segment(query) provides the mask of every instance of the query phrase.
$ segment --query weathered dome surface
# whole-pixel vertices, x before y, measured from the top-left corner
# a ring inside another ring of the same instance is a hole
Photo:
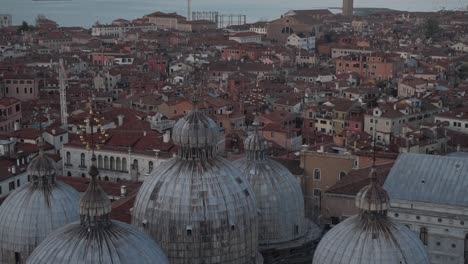
[[[35,264],[44,264],[67,263],[75,264],[84,263],[118,263],[165,264],[169,263],[159,246],[148,236],[133,226],[117,221],[110,220],[111,206],[110,200],[98,183],[96,179],[99,173],[97,169],[95,156],[93,154],[92,165],[89,172],[92,179],[87,189],[80,202],[80,221],[68,225],[58,230],[47,237],[34,251],[26,263]]]
[[[323,264],[391,264],[399,263],[404,264],[428,264],[430,263],[425,249],[418,237],[407,227],[397,223],[385,216],[379,216],[381,219],[374,219],[366,216],[356,215],[344,221],[330,230],[321,241],[316,249],[312,263]]]
[[[408,228],[387,217],[387,211],[389,204],[389,200],[388,195],[384,188],[377,182],[376,177],[375,168],[373,167],[370,174],[371,184],[362,188],[356,197],[356,205],[360,210],[359,215],[354,216],[344,221],[333,228],[328,232],[320,242],[315,252],[313,263],[328,264],[391,264],[395,263],[408,264],[429,264],[429,259],[426,251],[420,239]]]
[[[186,116],[182,118],[174,125],[172,139],[175,145],[183,147],[199,148],[203,148],[207,146],[213,147],[217,145],[218,141],[219,129],[216,123],[210,118],[205,115],[201,112],[197,111],[193,111]]]
[[[242,176],[240,171],[234,167],[232,163],[216,155],[214,150],[218,139],[217,135],[219,129],[213,121],[198,111],[194,111],[186,117],[178,121],[174,129],[173,141],[180,147],[178,156],[160,165],[143,184],[138,193],[132,213],[132,223],[140,227],[158,241],[170,260],[171,264],[222,264],[247,264],[258,263],[257,244],[257,211],[255,197],[252,189],[248,182]]]
[[[28,257],[40,242],[44,240],[53,231],[79,219],[79,213],[78,209],[80,196],[76,190],[68,185],[55,179],[56,173],[53,160],[45,155],[41,152],[36,158],[32,160],[28,168],[28,171],[31,181],[10,194],[0,208],[0,263],[15,263],[18,258],[20,263],[24,263]]]
[[[312,238],[316,239],[320,234],[320,229],[315,225],[305,219],[303,195],[299,184],[295,178],[284,166],[273,160],[267,157],[266,152],[268,148],[266,140],[255,131],[243,142],[246,150],[246,157],[235,161],[234,165],[241,170],[252,186],[257,200],[257,206],[259,210],[259,243],[261,248],[275,247],[277,243],[289,242],[305,236],[309,232],[315,233]]]
[[[56,231],[46,238],[36,249],[26,263],[33,264],[44,264],[67,263],[73,264],[92,263],[103,263],[126,264],[140,263],[143,264],[168,264],[169,262],[160,248],[152,239],[135,227],[118,221],[110,221],[113,223],[109,226],[89,231],[87,227],[78,222],[70,224]]]

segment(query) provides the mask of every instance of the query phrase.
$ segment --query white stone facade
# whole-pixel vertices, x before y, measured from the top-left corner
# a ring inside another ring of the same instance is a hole
[[[106,180],[117,181],[121,180],[136,181],[144,181],[151,171],[153,170],[163,162],[169,158],[168,156],[161,157],[150,155],[146,155],[132,152],[131,150],[114,151],[108,150],[96,150],[97,164],[100,171],[100,176],[102,180]],[[82,148],[65,145],[62,152],[63,170],[63,175],[67,176],[82,177],[89,177],[88,174],[89,167],[91,160],[91,152]]]
[[[430,258],[432,264],[437,264],[441,263],[448,264],[465,264],[468,259],[468,208],[464,208],[453,206],[443,206],[435,204],[431,204],[412,202],[392,201],[389,216],[407,226],[419,235],[429,254]]]
[[[7,27],[13,26],[12,25],[12,16],[9,14],[0,14],[0,28]]]

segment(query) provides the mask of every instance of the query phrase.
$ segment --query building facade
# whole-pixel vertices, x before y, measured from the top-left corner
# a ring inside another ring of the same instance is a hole
[[[13,26],[12,25],[12,16],[9,14],[0,14],[0,28],[7,27]]]
[[[431,263],[464,264],[468,262],[468,205],[464,188],[467,184],[468,167],[466,165],[466,158],[417,154],[402,154],[397,160],[385,182],[384,187],[389,191],[390,203],[389,216],[405,225],[419,235],[420,238],[429,254]]]

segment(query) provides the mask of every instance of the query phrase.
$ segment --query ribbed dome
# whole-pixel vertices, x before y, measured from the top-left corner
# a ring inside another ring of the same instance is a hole
[[[39,155],[31,161],[28,171],[31,182],[24,185],[9,195],[0,208],[0,263],[15,263],[18,258],[20,263],[24,263],[37,245],[47,237],[53,231],[79,219],[78,207],[80,197],[78,192],[73,188],[59,181],[56,181],[56,174],[54,161],[43,153],[42,148]]]
[[[389,198],[388,194],[384,188],[379,184],[372,182],[371,184],[366,186],[360,190],[356,197],[356,205],[359,209],[367,211],[382,212],[388,210],[389,206]],[[376,181],[376,173],[375,168],[372,168],[370,174],[371,181]]]
[[[402,264],[429,264],[429,259],[426,250],[418,237],[408,228],[398,223],[387,217],[387,212],[389,200],[387,193],[377,182],[376,177],[375,168],[372,168],[370,176],[372,182],[360,191],[356,197],[356,204],[360,210],[359,215],[349,218],[330,230],[324,237],[319,244],[315,252],[313,263],[326,264],[391,264],[397,263]]]
[[[36,249],[28,260],[28,264],[83,263],[118,263],[165,264],[169,263],[159,246],[149,237],[135,227],[121,222],[110,220],[111,206],[110,200],[99,185],[96,179],[99,173],[96,167],[96,160],[93,154],[92,164],[90,172],[92,179],[85,193],[81,199],[80,206],[80,217],[81,221],[70,224],[58,230],[49,236]]]
[[[306,219],[304,213],[304,204],[303,195],[299,184],[295,178],[284,166],[266,156],[268,145],[264,138],[255,131],[244,141],[244,146],[246,150],[246,157],[235,161],[234,165],[242,171],[244,175],[251,184],[257,199],[257,206],[259,210],[259,243],[262,250],[271,247],[275,247],[277,243],[288,242],[293,241],[304,236],[308,232],[313,232],[312,238],[316,238],[320,235],[319,228]]]
[[[188,159],[198,159],[200,155],[211,157],[216,149],[219,138],[219,129],[215,122],[210,118],[209,118],[199,111],[194,110],[189,114],[181,119],[174,125],[172,139],[175,145],[179,146],[179,156]]]
[[[152,239],[135,227],[118,221],[112,221],[111,225],[107,227],[93,230],[91,231],[79,222],[72,223],[56,231],[46,238],[36,249],[28,260],[27,264],[48,264],[67,263],[71,264],[96,263],[139,264],[168,264],[169,262],[160,248]]]
[[[430,264],[426,251],[419,238],[407,227],[397,223],[383,215],[373,217],[358,215],[347,219],[330,230],[320,242],[315,252],[314,258],[312,263],[323,264],[411,264]]]
[[[238,170],[231,163],[212,152],[212,156],[201,154],[195,159],[180,155],[160,165],[143,184],[138,193],[132,213],[132,223],[140,227],[159,242],[172,264],[248,264],[257,263],[257,211],[255,197],[251,187]],[[173,141],[181,146],[181,153],[209,153],[217,143],[218,126],[212,120],[196,110],[184,118],[178,121],[174,128]]]

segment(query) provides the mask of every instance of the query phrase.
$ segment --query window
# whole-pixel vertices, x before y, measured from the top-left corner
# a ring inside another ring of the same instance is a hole
[[[339,173],[339,180],[341,180],[346,176],[346,172],[343,171]]]
[[[12,181],[10,182],[9,183],[9,191],[11,191],[15,189],[15,183],[16,182]]]
[[[99,155],[97,159],[97,165],[99,169],[102,169],[103,167],[103,159],[101,155]]]
[[[117,157],[116,160],[116,170],[118,171],[122,171],[121,162],[121,161],[120,157]]]
[[[80,165],[81,167],[85,167],[86,163],[85,165],[85,154],[83,153],[81,153],[80,158]]]
[[[320,197],[321,195],[321,190],[316,188],[313,190],[313,195],[316,197]]]
[[[17,187],[20,187],[20,181],[21,180],[17,179]]]
[[[21,257],[19,252],[15,252],[15,262],[16,264],[20,264],[21,262]]]
[[[63,136],[60,136],[59,140],[61,141],[59,142],[63,142]]]
[[[109,160],[107,156],[105,156],[104,159],[104,169],[107,170],[109,169]]]
[[[122,171],[127,171],[127,162],[126,158],[122,158]]]
[[[420,230],[420,239],[423,243],[424,245],[428,245],[428,231],[426,227],[422,227]]]
[[[66,154],[66,164],[71,164],[71,156],[70,152],[67,151]]]
[[[314,168],[314,180],[321,180],[321,173],[320,169],[316,168],[315,170]]]
[[[110,160],[110,170],[115,170],[115,161],[114,157],[111,157]]]
[[[153,162],[151,161],[149,161],[148,166],[148,173],[151,173],[153,170]]]

